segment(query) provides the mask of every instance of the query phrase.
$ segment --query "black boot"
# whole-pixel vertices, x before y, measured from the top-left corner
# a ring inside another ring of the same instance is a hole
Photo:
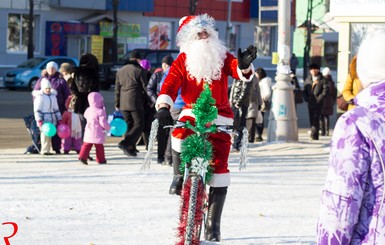
[[[208,241],[221,241],[220,226],[221,216],[227,192],[227,187],[210,187],[209,194],[208,212],[207,217],[205,229],[205,240]]]
[[[174,176],[173,180],[170,186],[169,193],[169,194],[174,195],[174,194],[179,195],[181,194],[181,192],[183,184],[183,177],[179,169],[181,161],[180,157],[180,153],[179,153],[174,150],[172,150],[172,160],[173,164]]]

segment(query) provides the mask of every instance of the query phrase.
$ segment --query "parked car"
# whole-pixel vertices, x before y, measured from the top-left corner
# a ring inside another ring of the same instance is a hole
[[[100,84],[102,89],[108,90],[112,84],[115,84],[116,73],[129,59],[132,51],[138,51],[142,59],[146,59],[150,61],[151,65],[151,71],[153,71],[157,68],[161,67],[162,60],[164,56],[171,55],[175,59],[179,53],[179,50],[162,50],[140,49],[135,49],[126,53],[118,62],[114,63],[113,62],[107,63],[102,63],[99,68]]]
[[[41,76],[42,69],[45,69],[47,62],[53,61],[58,64],[58,68],[63,63],[69,63],[74,66],[78,66],[79,62],[76,58],[57,56],[52,56],[48,57],[37,57],[29,59],[24,62],[20,64],[15,68],[8,71],[4,77],[4,86],[9,89],[26,88],[32,91],[37,81]]]

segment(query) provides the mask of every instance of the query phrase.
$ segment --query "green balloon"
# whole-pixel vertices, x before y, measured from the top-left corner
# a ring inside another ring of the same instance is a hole
[[[47,122],[42,125],[42,132],[48,137],[53,137],[56,133],[56,129],[55,125],[50,122]]]

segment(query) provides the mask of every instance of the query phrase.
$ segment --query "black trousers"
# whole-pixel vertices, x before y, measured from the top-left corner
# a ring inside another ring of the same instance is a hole
[[[308,108],[310,124],[311,128],[311,137],[313,140],[317,140],[319,139],[320,121],[321,108]]]
[[[128,129],[124,136],[124,138],[120,143],[124,146],[131,150],[135,149],[136,143],[141,135],[144,129],[145,120],[144,117],[144,111],[142,110],[138,111],[126,111],[122,110],[121,112],[126,123],[127,123]]]

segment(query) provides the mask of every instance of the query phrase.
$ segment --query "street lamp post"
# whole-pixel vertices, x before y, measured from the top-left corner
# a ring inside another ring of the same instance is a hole
[[[290,82],[291,78],[290,77],[290,36],[291,32],[290,27],[290,9],[291,11],[290,1],[284,0],[278,0],[278,49],[279,61],[277,66],[276,83],[273,87],[272,107],[270,112],[267,139],[268,142],[277,141],[284,141],[289,142],[298,141],[298,134],[296,110],[295,109],[293,87]]]

